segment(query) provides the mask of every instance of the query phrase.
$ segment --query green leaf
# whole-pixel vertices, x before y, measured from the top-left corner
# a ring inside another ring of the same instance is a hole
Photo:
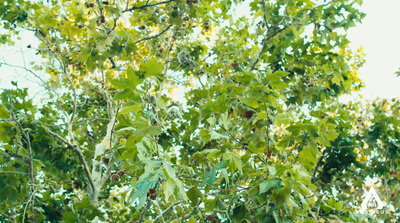
[[[316,137],[318,136],[317,131],[318,133],[318,129],[315,125],[311,124],[305,124],[303,125],[304,129],[305,130],[306,130],[311,137]]]
[[[153,58],[150,59],[146,62],[148,63],[143,63],[141,66],[141,71],[143,71],[146,73],[146,77],[151,76],[159,75],[162,74],[164,68],[163,64],[159,63],[157,59]]]
[[[136,95],[134,91],[130,89],[125,89],[117,93],[114,97],[114,99],[118,100],[133,99],[137,96]]]
[[[192,189],[191,187],[187,193],[187,195],[189,199],[191,202],[191,206],[193,207],[197,205],[201,200],[205,198],[203,194],[197,187],[192,187]]]
[[[160,126],[150,126],[136,131],[132,134],[136,135],[160,135],[162,133],[161,128]]]
[[[225,130],[228,130],[230,126],[230,119],[228,115],[228,111],[220,115],[220,121]]]
[[[200,129],[200,140],[205,143],[206,142],[210,141],[211,140],[211,136],[208,131],[209,130],[204,129]]]
[[[88,61],[91,56],[92,49],[88,48],[84,48],[77,58],[79,61],[84,62]]]
[[[141,84],[143,81],[144,80],[139,78],[139,77],[131,66],[129,66],[126,72],[126,74],[127,78],[111,79],[110,81],[113,86],[118,89],[127,89],[136,90],[137,85]]]
[[[141,104],[134,104],[134,105],[123,108],[125,109],[121,111],[120,114],[129,114],[131,112],[135,113],[139,111],[140,109],[141,111]]]
[[[324,119],[318,122],[319,126],[318,136],[319,134],[318,141],[323,145],[330,146],[330,141],[332,141],[336,139],[339,134],[335,131],[335,125],[330,123],[326,123],[327,121],[326,119]]]
[[[7,143],[15,136],[17,132],[14,125],[12,123],[6,122],[2,122],[4,123],[0,123],[0,141]]]
[[[189,220],[188,223],[196,223],[198,222],[194,219],[193,215]]]
[[[241,71],[240,75],[237,75],[236,77],[239,82],[249,83],[257,77],[255,73],[246,71],[242,72]]]
[[[281,180],[267,180],[263,182],[260,185],[259,194],[261,194],[269,191],[272,187],[276,189],[279,189],[281,185]]]
[[[245,205],[243,204],[238,206],[233,209],[233,218],[237,221],[239,222],[245,218],[248,212],[248,210],[247,210]]]
[[[291,169],[291,165],[287,165],[277,164],[275,166],[276,174],[274,174],[278,177],[282,176],[290,167]]]
[[[1,103],[0,106],[0,118],[4,118],[4,119],[9,117],[10,113]]]
[[[132,88],[132,89],[136,88],[137,85],[142,83],[143,81],[143,79],[140,79],[136,72],[133,68],[134,67],[130,66],[127,69],[126,74],[127,72],[127,80],[130,84]]]
[[[119,159],[124,160],[130,159],[134,158],[137,154],[137,152],[136,148],[132,147],[129,148],[123,152],[121,156],[120,155]]]
[[[178,26],[182,25],[183,21],[183,19],[179,16],[174,17],[174,16],[171,15],[169,18],[169,20],[170,24]]]
[[[148,118],[156,120],[156,115],[151,111],[145,111],[146,118],[147,116]]]
[[[259,107],[258,98],[259,97],[247,97],[240,100],[242,101],[242,102],[249,106],[253,108],[257,108]]]
[[[213,130],[213,132],[212,130],[209,134],[212,140],[213,139],[220,139],[222,138],[229,139],[229,137],[224,135],[220,134],[217,132]]]
[[[334,73],[332,80],[332,84],[333,83],[340,86],[341,82],[345,81],[344,80],[342,75],[337,73]]]
[[[278,206],[278,207],[288,202],[290,197],[291,197],[291,193],[292,187],[293,186],[291,182],[286,181],[285,183],[285,187],[279,189],[275,195],[276,202]]]
[[[217,165],[211,168],[211,170],[205,174],[204,173],[204,178],[202,183],[205,184],[207,182],[211,185],[215,182],[216,176],[216,171],[222,169],[222,168],[226,168],[226,164],[227,160],[223,160]]]
[[[227,160],[228,161],[228,165],[232,172],[239,170],[241,173],[242,171],[242,162],[239,156],[231,152],[225,152],[223,156],[223,160]]]
[[[322,205],[322,209],[327,213],[329,213],[334,209],[339,210],[337,211],[341,211],[343,210],[342,205],[344,205],[340,202],[336,202],[334,199],[330,198],[327,202],[326,204]]]
[[[218,196],[216,197],[210,202],[206,202],[205,208],[210,211],[214,209],[218,202],[219,202],[220,198]]]
[[[18,196],[18,192],[16,188],[8,184],[6,184],[6,186],[1,189],[0,192],[0,197],[1,201],[6,201],[13,202],[17,201]]]
[[[179,199],[187,200],[188,198],[184,189],[184,185],[183,185],[182,181],[177,178],[176,175],[175,171],[168,162],[163,162],[164,168],[164,173],[167,179],[167,181],[163,182],[163,186],[165,197],[166,202],[169,202],[170,197],[171,198],[175,198],[174,190],[177,189],[179,193]]]
[[[271,177],[272,175],[272,177],[276,175],[277,172],[274,166],[267,166],[268,172],[270,175]]]
[[[280,218],[277,210],[274,210],[273,213],[274,218],[276,223],[280,223]]]
[[[89,206],[91,206],[90,199],[88,197],[84,197],[80,202],[78,202],[75,204],[76,210],[80,211]]]
[[[196,153],[201,154],[205,154],[207,155],[207,159],[211,160],[219,158],[221,153],[221,150],[217,149],[205,149],[199,152]]]
[[[292,133],[292,135],[298,136],[300,134],[300,130],[301,132],[304,128],[304,125],[302,124],[297,123],[295,124],[290,126],[286,128],[286,129]]]
[[[136,208],[139,209],[143,207],[146,202],[147,194],[148,190],[155,187],[156,182],[147,180],[142,180],[144,181],[139,181],[134,187],[136,190],[130,198],[128,204],[130,205],[134,203],[136,204]]]
[[[113,79],[109,80],[114,87],[118,89],[131,89],[131,85],[127,82],[125,78],[121,78],[119,79]]]
[[[63,214],[63,218],[62,218],[65,222],[66,223],[74,223],[79,220],[78,216],[75,213],[71,212],[66,212]]]
[[[264,111],[261,112],[257,114],[258,119],[265,119],[265,121],[268,117],[268,113]]]
[[[137,143],[136,145],[138,153],[138,157],[142,162],[149,159],[152,155],[153,154],[156,152],[154,147],[152,143],[147,137],[143,137],[141,141],[142,142]]]
[[[307,141],[309,142],[309,146],[308,146],[301,151],[299,155],[299,159],[305,166],[309,170],[316,164],[318,157],[322,155],[318,148],[313,140],[308,138]]]
[[[284,113],[279,113],[275,116],[275,120],[277,125],[282,125],[280,124],[286,125],[290,124],[290,118]]]

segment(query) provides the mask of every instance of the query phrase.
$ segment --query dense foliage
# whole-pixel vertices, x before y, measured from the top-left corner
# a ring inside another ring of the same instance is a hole
[[[343,104],[338,102],[338,96],[360,89],[363,85],[357,77],[358,68],[363,65],[363,51],[350,52],[345,32],[366,16],[358,10],[361,0],[338,0],[326,1],[310,0],[242,1],[185,0],[114,0],[106,1],[56,0],[41,1],[7,0],[0,3],[0,17],[2,21],[1,44],[13,45],[14,37],[25,31],[33,31],[40,45],[34,47],[41,60],[28,65],[14,67],[28,70],[31,79],[38,81],[46,93],[46,97],[34,98],[14,81],[12,89],[2,89],[0,96],[0,175],[0,220],[11,222],[246,222],[359,222],[381,219],[388,221],[398,219],[398,187],[400,101],[396,99]],[[386,206],[381,212],[359,213],[367,177],[379,180],[375,187]],[[249,12],[240,17],[237,8],[248,8]]]

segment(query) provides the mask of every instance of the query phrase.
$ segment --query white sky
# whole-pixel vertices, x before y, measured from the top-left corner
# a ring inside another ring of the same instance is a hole
[[[400,97],[400,77],[396,77],[394,73],[400,69],[400,0],[365,0],[361,10],[367,14],[362,23],[350,29],[347,36],[350,40],[352,49],[357,49],[362,45],[366,54],[366,61],[364,65],[360,70],[359,78],[365,83],[366,87],[359,92],[352,95],[352,99],[359,94],[368,99],[373,99],[377,97],[386,98]]]

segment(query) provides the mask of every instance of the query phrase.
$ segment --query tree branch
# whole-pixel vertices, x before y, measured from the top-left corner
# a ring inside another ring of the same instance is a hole
[[[10,64],[2,62],[0,62],[0,66],[4,65],[7,66],[11,67],[15,69],[16,68],[24,70],[27,72],[32,74],[35,78],[40,79],[36,83],[41,86],[48,91],[54,93],[58,98],[61,102],[65,104],[65,102],[62,98],[55,90],[48,86],[47,87],[46,81],[45,81],[37,74],[31,70],[25,67],[17,65]],[[58,106],[56,105],[58,109],[62,112],[65,117],[69,117],[68,116],[64,110]],[[17,72],[16,69],[15,71]],[[3,121],[2,119],[1,121]]]
[[[145,37],[141,39],[134,42],[134,44],[136,44],[143,41],[152,39],[157,38],[162,35],[172,27],[172,25],[168,25],[164,30],[157,34],[152,36]]]
[[[151,200],[148,196],[147,201],[147,203],[144,209],[141,213],[139,221],[139,223],[142,223],[143,221],[144,216],[146,212],[150,206],[151,202]]]
[[[14,121],[17,126],[20,132],[20,133],[25,140],[26,145],[28,150],[28,161],[27,159],[29,170],[28,174],[29,176],[30,182],[31,182],[29,186],[30,186],[31,197],[34,197],[35,191],[36,191],[34,187],[34,182],[33,163],[33,155],[30,140],[29,134],[26,133],[23,128],[21,124],[16,118],[14,114],[13,101],[8,90],[6,90],[6,91],[8,95],[10,106],[11,119]],[[33,213],[34,207],[34,199],[30,199],[30,208]]]
[[[0,171],[0,173],[4,173],[15,174],[29,174],[27,173],[22,172],[10,171]]]
[[[139,9],[143,9],[149,7],[155,6],[163,4],[164,4],[170,3],[176,0],[166,0],[168,1],[164,1],[151,4],[148,4],[148,2],[145,4],[141,6],[136,7],[135,5],[132,7],[126,9],[121,12],[124,12],[122,13],[127,12]]]
[[[178,202],[177,202],[171,205],[161,213],[160,214],[158,217],[154,219],[153,223],[155,223],[162,218],[162,216],[172,209],[173,207],[183,202],[180,201]]]
[[[311,181],[314,182],[315,182],[316,178],[316,173],[320,163],[321,163],[322,160],[324,156],[323,154],[320,158],[319,156],[319,158],[314,169],[313,170],[311,177]]]
[[[87,176],[92,189],[94,189],[94,182],[90,173],[89,168],[85,159],[82,152],[77,145],[73,144],[65,139],[63,137],[47,128],[46,126],[45,129],[49,134],[50,134],[62,141],[64,143],[68,145],[78,156],[80,161],[84,168],[84,170]]]
[[[269,159],[271,155],[272,152],[270,148],[270,142],[269,131],[270,125],[269,120],[268,109],[265,103],[264,102],[265,109],[267,116],[267,124],[266,128],[267,128],[266,132],[267,138],[267,159]]]
[[[267,46],[267,42],[272,38],[274,37],[281,32],[285,30],[288,26],[289,25],[287,25],[271,34],[266,36],[263,40],[262,44],[263,46],[260,52],[255,59],[251,66],[250,71],[254,70],[255,68],[255,67],[260,60],[261,57],[265,52]]]
[[[110,62],[112,66],[110,69],[116,69],[117,68],[116,63],[112,57],[109,57],[108,59]]]
[[[0,214],[6,217],[7,218],[11,219],[14,223],[15,221],[15,220],[13,216],[11,215],[6,214],[0,211]]]
[[[7,150],[7,151],[4,152],[8,155],[8,156],[16,158],[21,160],[21,161],[29,163],[29,158],[22,156]]]
[[[73,121],[75,117],[77,110],[77,94],[76,89],[72,80],[68,74],[67,73],[67,69],[65,61],[65,56],[60,53],[58,53],[50,47],[52,44],[49,43],[40,33],[41,32],[36,32],[36,36],[46,45],[49,51],[54,57],[58,62],[60,66],[62,75],[64,76],[71,86],[71,87],[73,94],[73,110],[70,117],[69,121],[67,116],[67,129],[69,134],[71,138],[71,141],[74,142],[74,135],[72,131],[72,125],[74,121]],[[54,45],[55,45],[59,47],[59,43],[57,41]]]
[[[10,64],[2,62],[0,62],[0,66],[5,65],[13,68],[17,68],[22,69],[30,73],[35,77],[39,79],[42,83],[45,83],[45,81],[38,75],[31,70],[25,67],[17,65]]]
[[[163,30],[159,33],[155,35],[151,36],[145,37],[134,42],[134,44],[137,44],[144,41],[149,40],[160,37],[162,35],[169,30],[172,26],[173,25],[169,25]],[[119,67],[117,67],[117,65],[115,61],[112,57],[109,57],[108,59],[110,62],[112,66],[111,65],[110,69],[114,69],[122,71],[127,69],[122,69]]]
[[[113,167],[117,160],[115,155],[112,149],[111,150],[113,157],[113,159],[111,160],[107,166],[107,170],[105,174],[102,177],[100,181],[100,185],[103,186],[104,184],[108,179],[111,175],[111,170],[112,172]],[[110,141],[110,148],[112,147],[112,143],[114,132],[115,125],[117,121],[117,117],[119,112],[119,109],[117,109],[117,111],[115,115],[113,111],[110,111],[111,114],[115,116],[112,128],[111,130]],[[107,103],[111,102],[108,96],[107,97]]]
[[[242,148],[249,151],[257,157],[260,161],[266,165],[267,165],[269,164],[256,153],[254,152],[249,148],[248,147],[248,146],[242,144],[243,147]]]

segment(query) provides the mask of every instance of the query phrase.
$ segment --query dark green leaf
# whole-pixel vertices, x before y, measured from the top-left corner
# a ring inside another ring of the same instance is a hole
[[[243,220],[246,216],[248,212],[245,205],[242,204],[238,206],[233,209],[233,217],[236,221],[240,221]]]
[[[272,188],[279,189],[281,184],[281,180],[267,180],[265,181],[260,184],[259,194],[261,194],[267,192]]]

